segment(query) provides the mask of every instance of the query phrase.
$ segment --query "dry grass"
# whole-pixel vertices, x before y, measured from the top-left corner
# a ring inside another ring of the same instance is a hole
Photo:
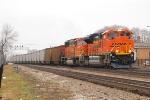
[[[0,98],[1,96],[2,97],[2,100],[64,100],[62,99],[67,100],[71,96],[71,92],[69,90],[65,90],[60,88],[59,84],[54,83],[49,81],[45,81],[43,82],[39,79],[38,79],[30,74],[28,70],[21,70],[23,69],[19,68],[19,73],[17,73],[15,72],[15,68],[12,67],[15,65],[6,65],[4,68],[3,77],[6,77],[6,79],[3,79],[2,82],[4,84],[0,90]]]
[[[4,68],[3,77],[6,77],[6,79],[3,79],[2,82],[3,84],[1,89],[0,87],[0,97],[4,100],[21,100],[19,99],[26,100],[34,100],[35,97],[33,93],[32,95],[31,89],[32,91],[32,88],[29,81],[26,80],[20,73],[16,73],[14,67],[13,69],[13,65],[8,65],[4,66]],[[41,99],[43,98],[38,98]]]

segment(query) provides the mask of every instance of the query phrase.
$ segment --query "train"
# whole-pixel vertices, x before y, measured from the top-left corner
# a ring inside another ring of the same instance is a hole
[[[14,56],[9,59],[9,62],[17,63],[22,64],[43,64],[52,65],[71,66],[89,67],[93,67],[112,68],[133,68],[135,65],[136,58],[136,54],[134,51],[134,41],[132,38],[132,34],[133,34],[130,30],[126,29],[111,29],[103,32],[95,33],[88,35],[84,37],[76,38],[65,41],[64,44],[59,46],[47,48],[31,53],[19,55]]]

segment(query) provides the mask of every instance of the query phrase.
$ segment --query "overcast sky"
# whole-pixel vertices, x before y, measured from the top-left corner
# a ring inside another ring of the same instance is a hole
[[[72,38],[81,37],[88,35],[105,26],[110,26],[115,24],[120,25],[127,26],[128,28],[137,27],[141,28],[145,28],[149,29],[146,26],[150,25],[150,0],[0,0],[0,30],[2,30],[2,26],[7,23],[9,23],[14,29],[16,31],[20,34],[19,35],[17,43],[25,45],[30,44],[37,44],[38,48],[40,43],[44,45],[49,44],[62,44],[67,40]]]

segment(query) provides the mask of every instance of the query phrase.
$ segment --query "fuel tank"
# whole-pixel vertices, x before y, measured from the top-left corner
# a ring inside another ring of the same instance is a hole
[[[99,66],[100,65],[99,60],[99,56],[89,56],[89,65],[95,66]]]
[[[74,65],[73,60],[68,60],[66,61],[67,65],[73,65],[73,63]]]

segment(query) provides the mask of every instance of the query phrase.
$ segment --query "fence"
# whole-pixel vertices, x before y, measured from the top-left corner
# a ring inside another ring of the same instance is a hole
[[[150,61],[150,59],[137,59],[136,62],[136,66],[150,66],[150,65],[144,65],[145,62],[146,64],[146,61]]]

